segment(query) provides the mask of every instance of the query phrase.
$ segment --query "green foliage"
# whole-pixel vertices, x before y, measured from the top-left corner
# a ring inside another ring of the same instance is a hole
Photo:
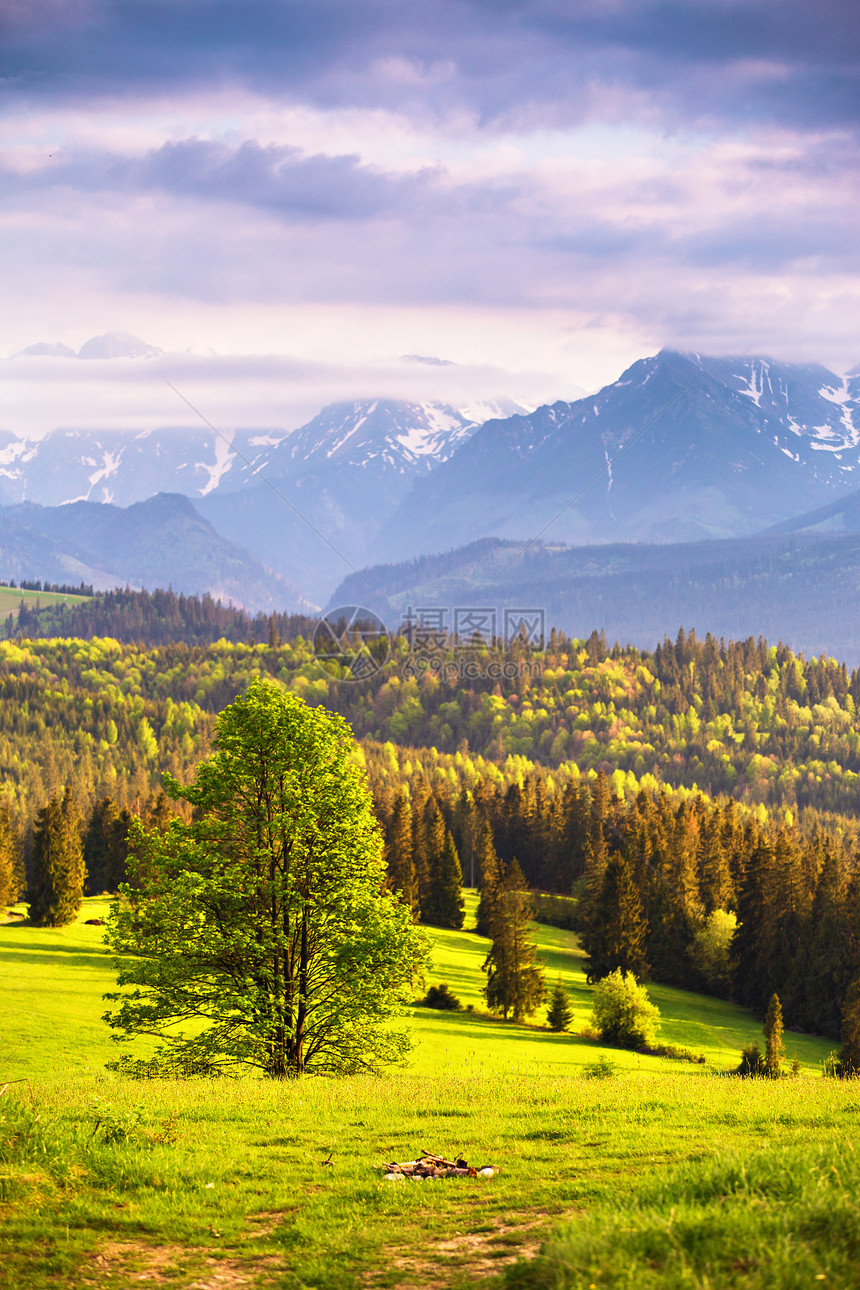
[[[170,794],[193,807],[191,823],[174,820],[165,833],[133,825],[129,883],[110,920],[109,941],[117,956],[120,991],[105,996],[118,1006],[104,1018],[120,1032],[118,1043],[136,1035],[155,1034],[162,1042],[155,1058],[216,1065],[250,1065],[275,1078],[315,1070],[343,1073],[400,1060],[409,1049],[408,1037],[388,1024],[402,1011],[412,973],[421,956],[421,938],[403,904],[383,888],[382,842],[361,773],[352,761],[354,744],[344,720],[259,680],[218,718],[212,758],[198,766],[195,782],[188,788],[170,780]]]
[[[616,969],[600,980],[595,987],[592,1020],[592,1024],[605,1042],[631,1048],[652,1044],[661,1011],[650,1001],[646,988],[637,982],[633,973]]]
[[[428,1008],[445,1011],[462,1011],[463,1006],[460,1000],[450,989],[446,982],[442,982],[437,985],[431,985],[421,1003]]]
[[[741,1056],[741,1061],[735,1073],[743,1078],[756,1077],[764,1077],[768,1074],[765,1058],[761,1052],[758,1041],[753,1040],[742,1049]]]
[[[595,1062],[587,1065],[583,1068],[583,1078],[604,1080],[616,1078],[618,1071],[617,1064],[605,1054],[601,1054]]]
[[[71,789],[67,786],[62,796],[56,795],[39,813],[34,831],[31,882],[29,897],[29,916],[34,925],[48,927],[63,926],[73,921],[83,901],[85,874],[77,809]]]
[[[144,1109],[141,1105],[134,1108],[117,1108],[110,1102],[106,1102],[99,1097],[90,1102],[90,1118],[92,1125],[91,1140],[97,1136],[104,1142],[110,1144],[124,1143],[136,1137],[144,1116]]]
[[[549,1006],[547,1012],[547,1023],[554,1032],[560,1033],[568,1030],[573,1019],[573,1010],[568,992],[559,977],[551,993]]]
[[[514,860],[505,872],[497,888],[490,919],[491,947],[484,962],[484,969],[487,973],[485,996],[491,1010],[500,1012],[506,1020],[509,1014],[516,1023],[535,1011],[545,996],[544,974],[537,962],[537,948],[529,929],[532,910],[529,891],[518,863]]]
[[[416,917],[419,913],[417,882],[412,840],[412,814],[407,797],[401,792],[397,793],[387,833],[385,855],[390,889],[398,895]]]
[[[646,947],[648,928],[643,911],[641,897],[631,874],[629,861],[625,855],[617,852],[609,859],[596,899],[588,902],[585,927],[582,940],[590,961],[590,974],[596,980],[616,970],[632,973],[640,977],[647,977],[650,973]]]
[[[852,1075],[860,1074],[860,977],[849,986],[843,1006],[841,1033],[842,1046],[838,1057],[843,1071]]]
[[[695,934],[692,945],[692,953],[696,967],[710,990],[722,997],[728,993],[731,982],[731,946],[738,924],[737,916],[733,912],[715,908]]]
[[[429,908],[424,915],[424,921],[439,927],[462,928],[465,916],[462,892],[462,873],[459,859],[452,835],[447,829],[442,851],[431,873],[428,904]]]
[[[774,992],[769,1003],[764,1024],[764,1031],[766,1050],[764,1059],[766,1072],[771,1078],[778,1078],[781,1074],[781,1066],[785,1056],[785,1052],[782,1038],[784,1027],[781,1005],[778,995]]]
[[[18,900],[23,890],[23,858],[20,837],[8,798],[0,798],[0,911]]]

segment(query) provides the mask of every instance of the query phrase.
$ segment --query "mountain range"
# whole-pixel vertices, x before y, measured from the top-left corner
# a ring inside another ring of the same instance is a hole
[[[680,629],[736,640],[762,636],[773,644],[782,641],[808,656],[831,655],[853,667],[860,667],[860,532],[842,536],[801,533],[685,543],[548,546],[538,542],[528,547],[499,539],[486,539],[448,553],[367,569],[349,577],[334,591],[329,608],[357,603],[375,611],[392,630],[409,621],[453,629],[469,610],[494,611],[496,634],[505,635],[505,610],[514,610],[514,622],[543,623],[547,633],[553,626],[583,640],[595,628],[604,630],[609,641],[651,648]]]
[[[32,503],[0,508],[0,567],[4,581],[37,578],[49,582],[77,584],[82,581],[101,591],[128,584],[133,588],[172,588],[178,592],[201,595],[208,592],[215,598],[264,610],[303,612],[310,607],[292,585],[263,567],[255,557],[221,537],[184,496],[177,494],[161,494],[123,509],[106,503],[74,502],[62,507],[43,507]]]
[[[617,382],[584,399],[541,407],[532,413],[488,422],[429,478],[416,481],[399,509],[382,527],[371,555],[381,561],[459,546],[486,536],[527,539],[545,533],[551,541],[584,543],[628,541],[671,542],[737,537],[755,533],[839,497],[860,482],[860,373],[856,370],[844,380],[819,365],[789,364],[754,358],[715,358],[665,351],[632,365]]]
[[[376,584],[376,566],[395,566],[394,582],[406,598],[422,593],[424,575],[403,560],[454,551],[452,569],[470,564],[460,551],[483,539],[498,539],[509,556],[535,539],[525,566],[562,627],[583,620],[610,629],[616,592],[636,609],[645,636],[659,605],[663,631],[706,622],[705,604],[656,596],[662,577],[678,587],[681,570],[730,568],[743,580],[744,553],[760,587],[773,572],[776,546],[748,544],[755,535],[850,535],[860,530],[860,368],[843,378],[817,364],[784,363],[759,357],[718,358],[667,350],[632,364],[617,381],[586,397],[531,409],[511,403],[479,408],[381,398],[332,404],[294,432],[240,430],[228,440],[209,428],[164,428],[138,433],[57,430],[40,440],[0,435],[1,576],[152,586],[170,581],[177,590],[210,590],[251,608],[307,608]],[[110,334],[87,343],[103,358],[118,347],[146,359],[146,343]],[[594,573],[589,595],[603,582],[610,600],[588,599],[573,578],[577,557]],[[831,547],[803,540],[805,570],[815,569]],[[839,564],[842,595],[853,595],[850,552]],[[135,531],[142,515],[149,529],[139,551],[121,535]],[[690,573],[696,585],[714,587],[720,578]],[[651,589],[649,604],[637,601],[636,580]],[[634,619],[618,620],[618,634],[645,640],[627,629]],[[505,583],[511,596],[528,588],[512,576]],[[457,572],[450,594],[461,595],[465,583]],[[159,503],[146,513],[135,510],[150,497]],[[113,518],[102,526],[93,517],[101,510]]]

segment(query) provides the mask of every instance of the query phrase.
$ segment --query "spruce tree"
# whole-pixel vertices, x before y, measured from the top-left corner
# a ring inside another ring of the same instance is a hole
[[[860,1074],[860,978],[856,978],[847,990],[842,1011],[841,1039],[842,1045],[839,1057],[842,1072],[846,1075],[853,1076]]]
[[[428,912],[424,917],[425,921],[439,927],[458,929],[462,928],[465,915],[462,893],[462,876],[460,863],[452,835],[446,829],[442,852],[431,881]]]
[[[646,956],[646,941],[648,926],[644,916],[640,897],[631,875],[629,863],[623,854],[617,852],[609,859],[600,892],[582,937],[582,945],[589,957],[589,978],[596,981],[616,969],[633,973],[641,980],[650,975],[650,965]]]
[[[438,906],[441,872],[447,829],[435,798],[430,796],[425,804],[420,834],[422,859],[422,868],[425,876],[420,905],[421,920],[436,925],[440,925],[441,912]]]
[[[479,899],[476,916],[476,932],[483,936],[490,936],[494,910],[498,892],[504,873],[504,869],[495,849],[492,828],[488,820],[483,818],[478,826],[475,845],[475,853],[476,865],[479,878]]]
[[[85,871],[77,810],[71,788],[67,785],[62,796],[56,794],[38,814],[33,836],[32,874],[29,898],[29,917],[36,926],[63,926],[73,921],[81,905],[84,892]]]
[[[544,973],[537,963],[536,946],[528,928],[533,911],[530,893],[518,862],[514,857],[499,885],[492,913],[491,928],[492,945],[483,965],[488,977],[483,992],[492,1011],[500,1011],[506,1020],[510,1014],[515,1022],[521,1021],[536,1010],[545,997]]]
[[[0,804],[0,910],[15,903],[22,893],[22,861],[20,837],[12,815],[11,807],[7,799],[1,799]]]
[[[763,1028],[766,1044],[766,1049],[764,1061],[766,1072],[771,1078],[778,1078],[781,1072],[781,1064],[785,1057],[785,1052],[782,1040],[784,1026],[781,1005],[778,995],[774,993],[771,998],[768,1007]]]
[[[400,791],[395,798],[389,825],[385,851],[389,888],[400,895],[400,899],[411,908],[416,918],[418,913],[418,895],[416,887],[416,875],[413,851],[413,835],[412,812],[406,795]]]
[[[560,1033],[568,1030],[574,1015],[569,995],[559,978],[553,989],[547,1014],[547,1023],[554,1032]]]

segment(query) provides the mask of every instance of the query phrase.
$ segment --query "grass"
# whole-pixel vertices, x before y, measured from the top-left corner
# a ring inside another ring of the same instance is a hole
[[[729,1080],[715,1072],[736,1062],[740,1046],[760,1030],[748,1014],[725,1003],[657,986],[650,991],[665,1015],[661,1040],[707,1052],[704,1068],[621,1052],[528,1026],[505,1026],[478,1014],[415,1011],[419,1044],[411,1069],[382,1077],[275,1084],[250,1078],[194,1083],[122,1081],[102,1069],[112,1052],[99,997],[114,981],[100,944],[101,929],[81,922],[50,932],[13,924],[0,926],[1,1080],[28,1078],[0,1093],[0,1286],[15,1290],[148,1284],[188,1289],[271,1286],[335,1290],[436,1285],[461,1290],[487,1279],[497,1287],[741,1287],[757,1290],[805,1285],[855,1286],[860,1236],[860,1169],[852,1147],[860,1109],[860,1086],[813,1076],[831,1042],[790,1035],[809,1074],[777,1082]],[[498,1163],[498,1178],[420,1183],[386,1183],[376,1167],[390,1158],[409,1159],[423,1149],[462,1154],[474,1164]],[[446,980],[463,1001],[478,1006],[484,944],[472,933],[436,932],[432,981]],[[560,973],[572,992],[578,1028],[588,1019],[590,993],[572,934],[542,927],[540,937],[550,982]],[[601,1052],[610,1053],[619,1074],[603,1080],[580,1078]],[[81,918],[102,916],[105,903],[87,901]]]
[[[42,591],[32,591],[0,586],[0,616],[5,617],[10,613],[17,613],[23,599],[28,608],[45,607],[65,603],[75,603],[89,601],[91,597],[78,594],[61,593]]]

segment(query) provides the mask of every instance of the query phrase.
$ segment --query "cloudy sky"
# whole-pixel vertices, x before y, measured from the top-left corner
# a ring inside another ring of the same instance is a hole
[[[209,414],[246,422],[288,419],[330,392],[443,394],[458,387],[545,399],[612,381],[630,361],[668,345],[714,353],[751,352],[822,361],[840,370],[860,360],[858,123],[860,19],[851,0],[423,0],[0,0],[3,175],[0,226],[4,278],[0,352],[8,358],[36,341],[60,341],[76,349],[92,335],[119,328],[192,358],[172,371]],[[29,360],[6,362],[7,429],[60,417],[77,425],[98,414],[97,379],[104,416],[119,417],[99,363]],[[163,384],[145,414],[165,422],[178,415]],[[411,354],[439,356],[459,365],[460,371],[399,362]]]

